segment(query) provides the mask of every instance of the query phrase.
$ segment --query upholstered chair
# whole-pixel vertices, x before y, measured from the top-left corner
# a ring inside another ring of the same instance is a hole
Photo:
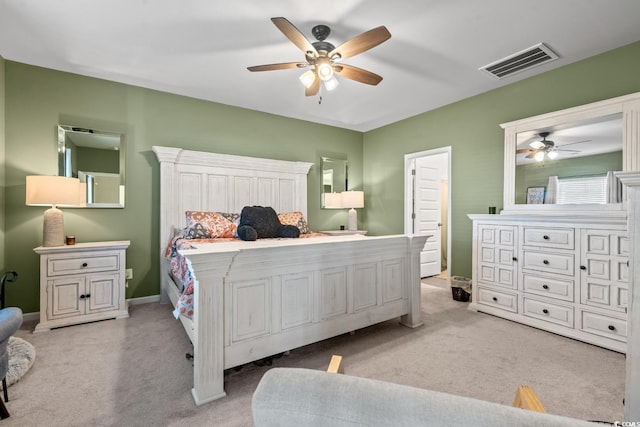
[[[6,377],[8,370],[8,351],[7,347],[9,339],[18,329],[22,325],[23,319],[22,311],[18,308],[14,307],[9,307],[0,310],[0,378],[2,378],[2,384],[4,392],[4,401],[8,401],[8,397],[6,381]],[[9,417],[9,413],[2,399],[0,399],[0,418],[4,419]]]

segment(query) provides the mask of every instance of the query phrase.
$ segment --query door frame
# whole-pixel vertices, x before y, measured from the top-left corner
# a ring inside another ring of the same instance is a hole
[[[407,154],[404,155],[404,233],[408,235],[413,235],[413,223],[411,215],[413,208],[413,187],[414,181],[411,172],[411,167],[412,161],[418,158],[446,153],[448,162],[447,167],[447,242],[447,277],[451,278],[451,187],[451,178],[452,150],[450,145],[445,147]]]

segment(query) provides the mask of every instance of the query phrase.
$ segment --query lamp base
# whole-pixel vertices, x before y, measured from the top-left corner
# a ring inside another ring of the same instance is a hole
[[[351,208],[348,213],[348,230],[351,231],[355,231],[358,229],[357,222],[357,211],[353,208]]]
[[[63,216],[63,212],[55,207],[46,210],[44,214],[43,229],[43,247],[60,246],[64,246],[65,242]]]

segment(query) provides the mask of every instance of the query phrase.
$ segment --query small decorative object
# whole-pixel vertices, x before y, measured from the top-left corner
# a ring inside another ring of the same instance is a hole
[[[542,186],[540,187],[528,187],[527,192],[527,204],[543,204],[545,199],[546,187]]]
[[[75,245],[76,241],[76,240],[75,236],[69,235],[71,236],[66,236],[66,244],[69,245]]]
[[[488,208],[489,214],[496,214],[496,208],[495,206],[491,206]]]

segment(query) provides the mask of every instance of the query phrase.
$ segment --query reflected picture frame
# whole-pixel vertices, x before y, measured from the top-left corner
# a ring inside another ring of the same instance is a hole
[[[546,191],[546,187],[542,186],[537,187],[527,187],[527,204],[544,204]]]

